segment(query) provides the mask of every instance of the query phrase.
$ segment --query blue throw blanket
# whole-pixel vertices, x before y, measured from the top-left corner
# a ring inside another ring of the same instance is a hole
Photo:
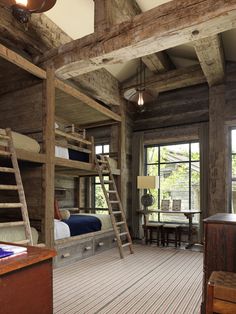
[[[101,222],[97,217],[84,215],[71,215],[69,219],[67,220],[63,220],[69,227],[70,228],[71,236],[74,236],[102,230],[101,229],[101,225],[102,226]]]

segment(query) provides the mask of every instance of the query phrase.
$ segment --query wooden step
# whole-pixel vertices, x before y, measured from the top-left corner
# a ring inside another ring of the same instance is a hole
[[[108,162],[103,160],[98,159],[98,163],[103,164],[108,164]]]
[[[114,203],[115,204],[119,203],[119,201],[114,201],[110,200],[110,203]]]
[[[117,192],[114,190],[108,190],[107,193],[114,194]]]
[[[2,139],[9,140],[10,138],[10,137],[6,135],[0,134],[0,138]]]
[[[117,226],[125,224],[125,222],[123,221],[119,222],[116,223]]]
[[[15,172],[14,168],[4,167],[0,167],[0,172],[5,173],[15,173]]]
[[[25,225],[24,221],[18,221],[16,222],[10,222],[0,223],[0,228],[12,227],[19,226],[23,226]]]
[[[120,233],[119,236],[123,236],[129,234],[126,232],[122,232],[124,233]]]
[[[131,243],[127,242],[129,243],[122,244],[122,246],[123,248],[131,245]]]
[[[0,208],[21,208],[22,207],[22,203],[0,203]]]
[[[115,211],[111,212],[115,215],[117,214],[121,214],[123,212],[119,211]]]
[[[18,190],[18,186],[16,185],[0,185],[0,190]]]
[[[11,153],[9,152],[0,150],[0,156],[10,157],[11,155]]]
[[[103,180],[104,184],[110,184],[114,182],[111,180],[104,180],[104,182]]]

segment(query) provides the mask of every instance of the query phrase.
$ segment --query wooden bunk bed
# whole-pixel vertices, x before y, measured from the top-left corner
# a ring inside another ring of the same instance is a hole
[[[10,128],[15,131],[29,136],[37,140],[40,145],[40,152],[30,152],[24,149],[17,149],[17,156],[20,163],[21,170],[31,224],[40,231],[40,240],[50,247],[54,247],[58,250],[57,265],[63,264],[67,261],[85,257],[115,245],[114,233],[112,229],[75,237],[54,241],[54,200],[55,178],[56,174],[67,176],[77,177],[82,176],[93,176],[97,174],[94,159],[94,146],[93,139],[89,139],[70,133],[55,128],[55,122],[79,125],[107,124],[112,121],[121,122],[121,116],[106,108],[67,83],[55,78],[53,69],[49,68],[45,71],[4,46],[0,44],[0,64],[2,68],[14,70],[19,77],[23,77],[26,83],[18,85],[10,91],[0,91],[0,106],[2,114],[0,118],[0,128]],[[66,138],[69,146],[82,153],[88,154],[88,160],[84,161],[67,159],[55,156],[55,148],[60,138]],[[121,172],[116,168],[113,173],[118,176]],[[85,148],[81,143],[87,145]]]

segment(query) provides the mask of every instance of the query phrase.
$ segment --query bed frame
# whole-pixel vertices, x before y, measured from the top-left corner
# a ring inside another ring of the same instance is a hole
[[[69,136],[55,131],[55,122],[58,118],[72,124],[78,123],[82,128],[89,127],[113,124],[121,123],[121,116],[98,103],[94,100],[68,84],[56,78],[53,69],[49,68],[45,71],[22,57],[18,54],[0,44],[0,60],[6,68],[15,69],[16,74],[23,75],[25,82],[22,87],[0,95],[0,110],[5,113],[0,118],[0,128],[10,128],[15,131],[29,136],[37,140],[41,147],[41,153],[33,153],[22,150],[17,150],[17,156],[20,162],[22,178],[32,226],[36,227],[40,232],[40,242],[44,242],[49,247],[55,247],[59,254],[55,261],[56,265],[61,265],[76,259],[92,255],[116,245],[113,231],[101,231],[96,233],[71,238],[54,242],[53,226],[54,222],[54,205],[55,173],[73,176],[93,176],[97,174],[93,157],[87,162],[63,159],[55,157],[55,146],[58,136]],[[94,156],[94,146],[89,139],[90,148],[78,148],[82,150],[91,151],[90,155]],[[114,174],[119,176],[120,170],[114,168]],[[116,156],[120,156],[119,150]],[[88,141],[82,137],[81,140]],[[117,142],[121,139],[117,138]]]
[[[99,231],[82,235],[72,237],[58,240],[55,241],[55,248],[57,252],[57,256],[55,257],[54,262],[55,267],[63,266],[74,262],[97,254],[117,246],[115,235],[113,229],[109,229],[105,231]]]

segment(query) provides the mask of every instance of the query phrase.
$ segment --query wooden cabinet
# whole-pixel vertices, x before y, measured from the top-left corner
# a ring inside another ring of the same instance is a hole
[[[202,313],[206,313],[205,312],[206,288],[208,280],[213,270],[214,271],[223,271],[236,272],[236,214],[217,214],[204,220],[204,232],[205,236],[204,255],[204,265],[203,292]]]
[[[53,304],[52,273],[52,259],[55,255],[55,251],[47,249],[34,247],[27,247],[27,253],[12,257],[0,259],[0,313],[9,314],[16,313],[33,314],[53,314]]]

